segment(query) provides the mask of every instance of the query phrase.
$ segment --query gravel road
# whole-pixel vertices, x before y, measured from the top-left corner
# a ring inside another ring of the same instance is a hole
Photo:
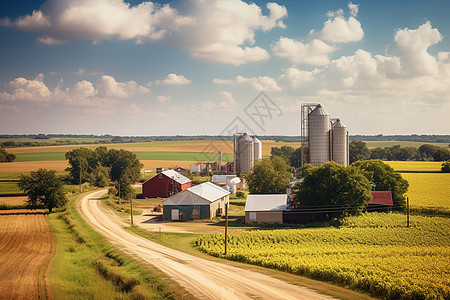
[[[108,240],[126,253],[136,256],[145,261],[152,264],[164,272],[172,279],[184,287],[198,299],[334,299],[331,297],[320,294],[310,289],[290,284],[278,279],[259,273],[200,258],[171,249],[141,237],[123,228],[126,224],[121,221],[114,213],[103,208],[98,197],[104,194],[107,190],[102,190],[86,194],[77,205],[84,219],[98,232]]]

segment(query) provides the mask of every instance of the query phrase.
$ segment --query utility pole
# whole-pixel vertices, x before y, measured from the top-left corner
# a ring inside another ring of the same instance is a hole
[[[130,215],[131,221],[131,225],[132,225],[134,224],[133,219],[133,203],[132,196],[130,193],[130,209],[131,217]]]
[[[119,206],[120,204],[120,199],[121,195],[120,190],[120,180],[119,178],[118,185],[119,190],[118,193],[118,197],[119,195],[118,201]]]
[[[227,239],[228,223],[228,203],[225,203],[225,215],[226,219],[225,224],[225,243],[224,241],[225,249],[225,257],[227,257]]]
[[[80,195],[82,191],[81,184],[81,172],[82,174],[81,163],[80,165],[79,180],[79,191]]]
[[[410,212],[409,205],[409,197],[407,197],[407,226],[409,229],[410,225],[409,216]]]

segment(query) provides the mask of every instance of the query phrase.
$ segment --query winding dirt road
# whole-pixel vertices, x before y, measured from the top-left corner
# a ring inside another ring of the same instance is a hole
[[[110,211],[103,208],[98,197],[104,194],[106,190],[95,191],[81,198],[79,205],[79,210],[83,217],[92,227],[109,241],[127,253],[138,257],[143,260],[152,264],[164,272],[199,299],[334,299],[318,293],[310,289],[290,284],[263,274],[196,257],[179,251],[168,248],[139,236],[123,228],[126,224]]]

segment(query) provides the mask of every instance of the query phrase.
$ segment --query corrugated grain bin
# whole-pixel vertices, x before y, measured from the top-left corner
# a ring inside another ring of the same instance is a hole
[[[328,113],[324,111],[324,110],[320,104],[308,115],[309,125],[309,147],[310,163],[314,166],[319,166],[325,162],[330,160],[330,117]]]

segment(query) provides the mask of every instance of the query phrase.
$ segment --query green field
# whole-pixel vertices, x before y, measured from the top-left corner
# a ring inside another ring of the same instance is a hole
[[[21,162],[42,161],[58,161],[65,160],[65,152],[40,152],[36,153],[24,153],[16,154],[16,158],[15,162]]]
[[[228,259],[259,265],[338,284],[367,292],[374,296],[387,299],[448,299],[450,295],[450,253],[450,236],[448,232],[450,225],[450,218],[432,218],[416,216],[411,217],[411,228],[406,228],[406,217],[402,214],[369,213],[359,217],[349,217],[341,228],[261,230],[230,233],[229,238]],[[218,234],[200,236],[195,242],[201,250],[215,256],[223,257],[224,250],[223,235]]]
[[[420,142],[400,141],[364,141],[368,147],[373,148],[380,147],[384,148],[385,147],[391,147],[395,145],[399,145],[402,147],[414,147],[418,148],[424,144],[428,144],[437,146],[445,148],[446,148],[450,145],[447,143],[432,143]]]
[[[13,194],[11,195],[23,193],[23,191],[18,187],[17,182],[0,182],[0,195],[6,195]]]

